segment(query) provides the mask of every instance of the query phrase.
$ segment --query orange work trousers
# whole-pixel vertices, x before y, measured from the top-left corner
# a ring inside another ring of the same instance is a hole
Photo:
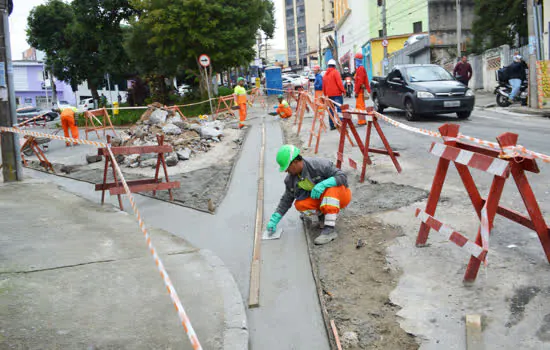
[[[292,109],[289,107],[283,107],[280,104],[276,111],[279,116],[283,119],[284,119],[288,118],[292,116]]]
[[[67,115],[63,115],[62,113],[61,118],[61,122],[65,137],[71,137],[75,139],[79,139],[79,133],[78,128],[75,124],[75,119],[73,116]],[[66,142],[66,146],[70,146],[70,142]],[[69,128],[71,133],[72,136],[69,136]],[[75,145],[78,143],[72,143]]]
[[[357,96],[356,99],[356,109],[364,111],[366,111],[366,107],[364,99],[364,91],[362,88],[360,92]],[[358,125],[365,125],[367,124],[366,120],[358,120]]]
[[[240,104],[239,105],[240,109],[239,110],[239,118],[240,122],[239,124],[239,128],[241,128],[245,126],[244,121],[246,120],[247,114],[247,107],[246,103],[242,103]]]
[[[320,211],[325,217],[325,225],[330,226],[334,226],[338,215],[341,209],[345,208],[350,202],[352,198],[351,190],[343,185],[339,186],[326,189],[319,199],[314,199],[310,197],[303,200],[299,200],[295,201],[295,208],[306,215],[312,215]]]

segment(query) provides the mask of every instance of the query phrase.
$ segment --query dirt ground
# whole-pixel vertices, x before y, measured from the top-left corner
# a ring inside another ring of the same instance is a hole
[[[350,206],[344,210],[336,228],[339,233],[338,239],[324,246],[314,246],[312,250],[318,275],[324,295],[324,303],[330,319],[334,320],[344,349],[389,349],[401,350],[418,349],[419,345],[413,336],[404,331],[399,325],[397,312],[401,309],[390,301],[390,293],[396,286],[401,272],[386,259],[386,249],[398,237],[403,235],[401,228],[387,225],[373,218],[370,214],[394,209],[425,199],[428,193],[422,189],[390,183],[380,184],[374,181],[366,181],[362,184],[358,183],[359,173],[348,173],[348,180],[353,196]],[[281,122],[286,142],[303,148],[302,143],[292,130],[292,120]],[[308,233],[313,240],[319,233],[319,229],[308,225]],[[303,154],[308,157],[313,155],[311,150],[304,149]]]
[[[247,134],[247,130],[237,130],[225,127],[225,135],[219,143],[212,143],[212,147],[208,152],[195,154],[189,160],[179,161],[177,165],[167,168],[170,181],[180,181],[180,188],[173,191],[175,204],[203,211],[211,212],[216,209],[223,199],[228,187],[234,165],[240,153],[241,146],[245,141]],[[46,155],[54,165],[57,174],[93,184],[102,183],[105,161],[90,164],[86,164],[86,152],[82,153],[82,164],[64,165],[62,157],[55,157],[55,150],[50,149]],[[123,166],[122,170],[127,181],[146,178],[154,178],[155,168],[131,168]],[[38,170],[44,170],[39,164],[35,157],[29,157],[29,167]],[[165,200],[169,200],[169,191],[158,191],[156,197]],[[164,175],[161,168],[160,177]],[[109,175],[109,180],[112,181],[112,175]],[[152,193],[142,193],[147,196]],[[109,174],[113,173],[109,168]]]

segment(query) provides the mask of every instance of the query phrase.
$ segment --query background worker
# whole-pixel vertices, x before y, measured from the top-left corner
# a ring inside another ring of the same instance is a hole
[[[355,55],[355,65],[356,69],[355,76],[355,87],[356,105],[356,109],[366,111],[365,99],[369,98],[371,90],[366,71],[363,65],[363,56],[360,52]],[[366,120],[359,120],[357,125],[366,125]],[[367,91],[367,95],[365,95],[365,88]]]
[[[79,133],[78,128],[75,121],[75,114],[76,108],[64,108],[61,114],[61,123],[64,133],[64,137],[71,137],[75,139],[79,139]],[[66,142],[66,148],[71,146],[70,142]],[[69,136],[69,128],[71,133],[72,136]],[[73,143],[73,145],[78,145],[78,143]]]
[[[247,112],[247,95],[246,90],[244,86],[245,84],[245,80],[242,76],[237,79],[237,84],[234,89],[234,93],[235,105],[239,106],[239,128],[243,128],[245,126],[244,121],[246,120]]]
[[[297,210],[307,217],[315,215],[319,216],[319,222],[322,227],[321,233],[313,242],[318,245],[326,244],[338,237],[335,227],[336,220],[341,209],[346,207],[350,203],[352,195],[347,182],[347,176],[328,159],[302,157],[298,148],[292,145],[283,145],[279,150],[276,157],[281,172],[286,171],[288,174],[284,180],[286,189],[275,212],[267,225],[267,230],[274,233],[278,224],[294,202]]]
[[[318,108],[320,115],[321,113],[321,117],[323,117],[323,109],[320,105],[321,101],[321,96],[323,96],[323,78],[321,74],[320,66],[316,64],[313,68],[313,71],[315,75],[314,87],[315,95],[315,104],[320,106]]]
[[[340,105],[343,104],[343,94],[345,94],[345,90],[342,83],[342,78],[340,74],[336,69],[336,61],[332,59],[328,61],[328,68],[323,78],[323,92],[324,96],[328,96],[330,100],[337,103],[336,108],[338,112],[341,112],[341,108]],[[329,118],[329,122],[331,130],[337,129],[333,122],[331,118]],[[334,119],[338,116],[332,114],[332,110],[329,109],[329,112]]]
[[[283,119],[284,119],[288,118],[292,116],[292,110],[289,104],[284,98],[282,94],[278,95],[278,99],[279,103],[278,107],[276,111],[279,116]]]

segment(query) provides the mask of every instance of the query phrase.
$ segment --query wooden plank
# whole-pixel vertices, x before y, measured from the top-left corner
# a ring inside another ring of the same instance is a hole
[[[111,188],[115,187],[122,186],[122,183],[120,182],[117,184],[113,182],[114,183],[110,183],[104,184],[103,183],[95,184],[95,191],[109,190]],[[154,183],[158,182],[154,179],[145,179],[141,180],[137,180],[127,181],[128,186],[146,184]]]
[[[342,350],[342,348],[340,340],[338,335],[338,331],[335,324],[334,320],[331,320],[330,323],[334,336],[336,343],[337,348],[338,350]]]
[[[249,295],[248,308],[259,307],[260,285],[260,256],[262,236],[263,226],[263,214],[264,192],[264,167],[265,145],[265,124],[262,124],[262,141],[260,153],[258,187],[257,204],[255,228],[254,241],[253,257],[251,265],[250,280]]]
[[[142,185],[129,186],[131,192],[133,193],[153,191],[173,189],[176,188],[180,188],[180,182],[161,182],[163,183],[141,184]],[[114,187],[109,189],[110,194],[113,195],[126,194],[124,187],[120,186],[118,187]]]
[[[466,315],[466,350],[482,350],[485,348],[483,342],[482,336],[482,332],[481,315]]]
[[[369,153],[381,154],[385,155],[389,155],[389,152],[387,150],[383,149],[373,148],[369,148]],[[396,156],[400,156],[400,153],[396,151],[393,151],[393,154]]]
[[[173,151],[172,146],[168,145],[158,145],[154,146],[133,146],[111,147],[112,153],[116,155],[122,154],[123,155],[137,154],[156,153],[169,153]],[[103,156],[107,156],[109,153],[106,148],[98,148],[98,155]]]

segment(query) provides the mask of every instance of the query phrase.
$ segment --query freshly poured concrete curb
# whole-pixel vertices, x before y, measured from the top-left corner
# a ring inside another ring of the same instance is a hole
[[[233,277],[221,259],[209,250],[202,249],[199,253],[213,269],[216,273],[218,283],[224,297],[224,316],[225,328],[223,332],[223,350],[239,350],[248,349],[249,335],[246,312],[244,305],[242,296]]]

